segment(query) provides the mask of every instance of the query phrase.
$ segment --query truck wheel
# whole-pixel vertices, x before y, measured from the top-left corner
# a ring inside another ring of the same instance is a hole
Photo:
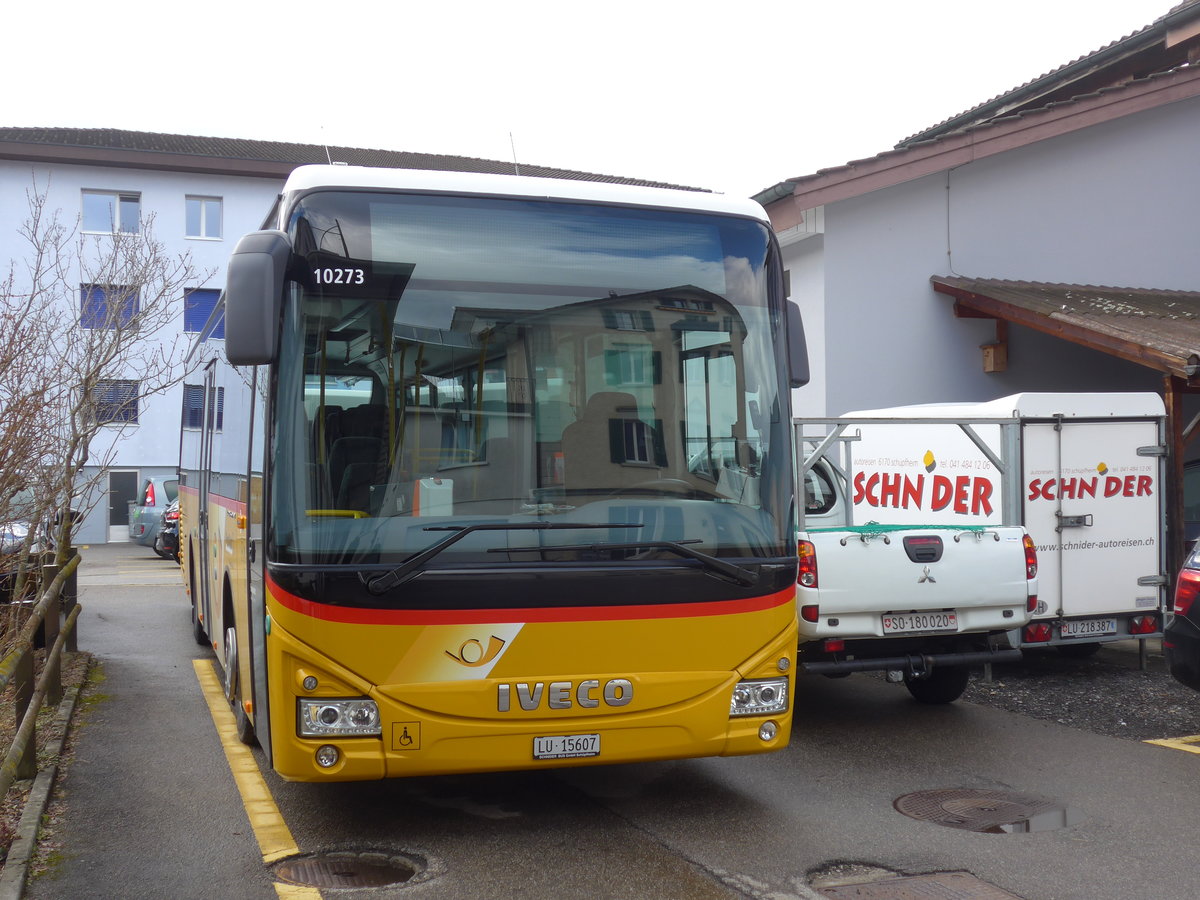
[[[1078,644],[1061,644],[1057,645],[1058,652],[1063,656],[1072,659],[1083,659],[1088,658],[1094,655],[1100,650],[1101,645],[1098,641]]]
[[[945,704],[956,700],[965,692],[969,679],[969,669],[961,666],[934,667],[928,677],[918,679],[914,678],[906,679],[905,684],[910,693],[918,702],[926,704]]]

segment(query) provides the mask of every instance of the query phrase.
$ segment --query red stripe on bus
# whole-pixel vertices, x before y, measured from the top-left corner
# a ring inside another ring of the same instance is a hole
[[[551,622],[611,621],[645,619],[683,618],[742,614],[775,608],[791,601],[796,593],[791,588],[775,593],[755,597],[696,603],[609,606],[451,610],[403,610],[356,608],[316,603],[288,592],[267,576],[267,586],[271,596],[289,610],[315,619],[346,624],[377,625],[440,625]]]

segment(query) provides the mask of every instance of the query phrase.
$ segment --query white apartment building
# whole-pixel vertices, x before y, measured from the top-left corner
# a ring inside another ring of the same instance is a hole
[[[514,164],[491,160],[418,153],[98,129],[0,127],[0,262],[19,261],[28,250],[17,232],[29,213],[26,195],[31,189],[47,193],[47,211],[57,211],[66,225],[78,223],[81,233],[99,234],[143,229],[152,221],[153,235],[173,257],[187,253],[198,276],[179,297],[173,337],[199,333],[224,286],[225,264],[240,235],[259,228],[290,171],[298,165],[330,162],[385,167],[514,174]],[[97,477],[99,487],[76,501],[85,514],[75,539],[81,544],[127,539],[128,509],[146,477],[175,477],[182,428],[199,427],[199,375],[176,385],[166,393],[125,402],[137,394],[136,374],[132,373],[112,387],[114,424],[96,442],[89,459],[102,459],[109,445],[114,447],[113,463],[102,472],[94,469],[84,475]],[[519,174],[645,185],[651,182],[522,164]],[[85,328],[91,304],[103,300],[102,287],[80,283],[76,319]]]

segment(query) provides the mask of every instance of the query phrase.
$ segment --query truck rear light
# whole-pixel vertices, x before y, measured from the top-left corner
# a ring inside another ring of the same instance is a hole
[[[816,623],[819,618],[819,607],[814,603],[809,605],[805,605],[800,608],[800,614],[802,619],[807,622]]]
[[[1028,596],[1026,606],[1027,612],[1032,613],[1036,610],[1038,603],[1038,597],[1035,593]]]
[[[810,588],[818,587],[817,565],[815,547],[811,542],[802,539],[798,544],[799,567],[797,581],[802,586]],[[807,621],[816,621],[815,617]]]
[[[845,649],[845,641],[842,639],[825,639],[823,646],[826,652],[834,653],[843,652]]]
[[[1180,573],[1174,596],[1173,612],[1178,615],[1186,615],[1190,610],[1193,603],[1200,594],[1200,570],[1185,569]]]
[[[1150,634],[1155,633],[1158,629],[1158,621],[1157,616],[1153,615],[1134,616],[1130,621],[1129,626],[1129,633],[1135,635]]]
[[[1036,623],[1027,626],[1024,630],[1024,641],[1028,643],[1050,642],[1052,635],[1052,630],[1050,624],[1046,623]]]
[[[1037,576],[1038,566],[1037,560],[1036,547],[1031,536],[1027,534],[1023,538],[1023,543],[1025,551],[1026,576],[1029,581]]]

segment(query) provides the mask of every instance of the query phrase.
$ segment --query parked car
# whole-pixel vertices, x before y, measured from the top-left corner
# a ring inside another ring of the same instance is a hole
[[[1174,596],[1173,617],[1164,632],[1163,641],[1164,654],[1170,673],[1175,679],[1193,689],[1200,690],[1200,546],[1190,553],[1178,577]]]
[[[0,602],[6,603],[11,602],[11,596],[17,574],[18,554],[33,528],[32,520],[36,515],[37,504],[33,490],[29,488],[23,488],[16,493],[6,505],[9,520],[0,524]],[[31,552],[35,553],[43,549],[47,532],[42,530],[31,547]]]
[[[154,549],[162,557],[180,561],[179,546],[179,527],[180,511],[179,500],[175,499],[162,514]]]
[[[148,477],[144,479],[138,500],[130,505],[129,528],[129,540],[156,550],[157,536],[164,511],[178,496],[178,482],[176,478]]]

